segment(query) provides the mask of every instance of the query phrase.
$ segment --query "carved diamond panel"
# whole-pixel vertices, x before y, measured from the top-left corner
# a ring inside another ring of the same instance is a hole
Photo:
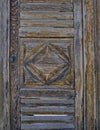
[[[23,73],[24,84],[29,85],[35,85],[40,86],[47,85],[45,86],[52,85],[57,85],[57,87],[63,87],[60,85],[71,86],[72,86],[73,82],[73,78],[72,57],[72,53],[73,49],[72,48],[72,44],[56,43],[41,43],[36,45],[35,43],[34,46],[31,42],[30,44],[24,44],[23,66],[24,70],[23,71],[24,75]]]

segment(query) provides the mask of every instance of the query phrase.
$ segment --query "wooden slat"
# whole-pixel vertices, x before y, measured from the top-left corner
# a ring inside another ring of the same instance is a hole
[[[61,45],[64,44],[68,45],[68,46],[72,44],[73,44],[73,38],[59,38],[61,39],[53,38],[30,38],[32,39],[28,38],[20,38],[20,43],[22,44],[26,44],[28,47],[28,44],[32,45],[36,46],[34,45],[43,44],[47,44],[54,43],[58,43],[59,46],[61,43]]]
[[[29,3],[33,2],[46,3],[44,2],[53,3],[51,2],[60,3],[73,3],[73,0],[20,0],[21,3]]]
[[[25,115],[26,115],[29,114],[27,115],[38,114],[74,114],[74,107],[60,106],[44,106],[32,107],[28,107],[24,106],[26,107],[21,107],[21,113]]]
[[[58,106],[61,105],[59,106],[64,105],[62,106],[67,105],[74,105],[74,99],[68,99],[64,98],[66,99],[61,98],[63,99],[59,98],[41,98],[37,97],[39,98],[27,98],[29,99],[25,98],[21,99],[21,105],[24,106],[24,105],[27,106],[47,106],[45,105],[49,106],[53,106],[54,105]]]
[[[40,12],[35,11],[31,11],[29,12],[25,11],[21,11],[20,14],[20,19],[24,19],[28,20],[32,19],[30,20],[34,19],[32,20],[41,19],[43,20],[44,19],[50,20],[48,19],[53,19],[56,20],[54,19],[59,20],[73,19],[74,18],[73,13],[74,12],[62,12],[64,13],[60,12],[48,11],[38,11]]]
[[[42,123],[45,122],[43,123],[50,122],[48,123],[52,122],[56,122],[54,123],[58,122],[61,123],[62,122],[66,122],[67,123],[75,121],[74,120],[74,116],[66,115],[50,115],[44,116],[46,115],[39,116],[41,115],[37,116],[39,115],[33,116],[23,116],[22,114],[21,118],[21,122],[24,123],[31,123],[35,122],[40,123],[38,122]]]
[[[74,129],[74,124],[72,123],[67,124],[65,123],[38,123],[28,124],[24,123],[26,124],[22,123],[21,128],[21,130],[34,130],[32,129],[37,130],[50,130],[55,129],[56,130],[57,129],[62,130],[66,130],[66,129],[70,130],[74,130],[73,127]]]
[[[22,3],[20,6],[20,10],[23,11],[33,11],[31,10],[36,11],[67,11],[68,12],[73,11],[73,5],[72,4],[68,4],[64,3],[65,4],[55,3]]]
[[[65,27],[63,28],[69,27],[73,27],[73,20],[20,20],[20,26],[23,27],[28,27],[26,26],[33,27],[33,26],[36,27]]]
[[[64,38],[69,37],[73,37],[74,35],[74,29],[72,28],[66,28],[68,29],[64,28],[60,28],[46,27],[21,27],[19,30],[19,36],[22,37],[30,37],[28,38],[34,37],[32,38],[36,37],[35,38],[43,37],[47,38],[45,37],[52,37],[50,38],[55,37],[66,37]]]
[[[22,98],[24,98],[28,97],[26,98],[30,97],[28,98],[33,97],[58,97],[61,98],[59,97],[73,98],[71,99],[75,98],[75,93],[74,89],[67,90],[65,89],[40,89],[26,88],[21,88],[21,89],[20,93]]]

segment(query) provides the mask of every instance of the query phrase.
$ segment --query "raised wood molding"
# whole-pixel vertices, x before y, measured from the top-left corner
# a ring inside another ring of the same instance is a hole
[[[84,58],[84,91],[85,99],[84,97],[85,105],[84,104],[85,108],[86,108],[84,114],[85,116],[84,121],[85,125],[84,126],[84,130],[97,130],[96,111],[96,92],[96,80],[97,82],[97,86],[99,86],[100,86],[100,72],[99,74],[100,68],[100,59],[99,61],[100,54],[99,50],[100,46],[100,39],[99,35],[100,31],[100,18],[99,20],[100,14],[100,0],[97,0],[97,12],[98,16],[97,23],[97,43],[98,43],[96,47],[97,53],[95,53],[95,47],[94,44],[96,40],[95,39],[95,25],[96,25],[94,21],[95,16],[94,5],[94,0],[82,0],[83,2],[83,25],[84,29],[83,33],[85,34],[83,38]],[[9,81],[9,53],[10,29],[10,10],[9,12],[10,6],[10,0],[0,0],[0,129],[3,130],[10,130],[10,101],[9,94],[10,96]],[[95,54],[97,55],[97,67],[98,65],[97,71],[95,69]],[[98,110],[99,120],[97,121],[100,121],[100,113]],[[97,76],[95,76],[95,70],[97,73]],[[100,91],[99,87],[98,87],[99,93],[100,95]],[[97,80],[95,79],[96,77],[97,79]],[[100,104],[99,107],[100,109]]]

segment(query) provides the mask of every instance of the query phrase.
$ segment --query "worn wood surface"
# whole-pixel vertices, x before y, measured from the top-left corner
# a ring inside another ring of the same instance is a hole
[[[59,12],[57,11],[62,12],[69,12],[73,11],[73,5],[71,4],[66,3],[68,4],[65,3],[63,4],[56,3],[58,4],[51,2],[53,3],[48,3],[44,2],[46,3],[21,3],[20,8],[21,11],[55,11]]]
[[[35,0],[20,0],[21,3],[26,3],[30,2],[28,3],[35,2],[40,2],[38,3],[42,2],[40,3],[45,2],[52,3],[52,0],[37,0],[39,1]],[[54,3],[72,3],[74,1],[72,0],[53,0]]]
[[[75,121],[76,126],[76,130],[82,130],[83,128],[83,91],[84,93],[83,88],[83,50],[82,35],[82,4],[80,0],[74,0],[74,15],[75,19],[74,21],[75,31],[74,48],[75,64],[75,81],[76,95],[75,102],[76,100],[75,109],[75,118],[76,120],[75,119],[76,123]]]
[[[0,115],[0,130],[15,130],[19,129],[26,130],[32,130],[33,128],[38,130],[41,128],[42,130],[53,129],[65,130],[67,129],[72,130],[76,129],[77,130],[97,130],[96,121],[96,103],[95,94],[96,90],[95,85],[95,78],[97,79],[97,86],[99,86],[99,71],[99,47],[99,8],[100,1],[97,0],[97,12],[98,17],[97,32],[97,36],[98,40],[96,48],[96,53],[94,54],[95,50],[94,43],[97,39],[94,38],[96,33],[94,21],[94,1],[83,0],[83,22],[82,19],[82,6],[81,1],[77,0],[54,0],[52,4],[52,0],[20,0],[19,6],[17,0],[9,2],[10,1],[2,0],[0,2],[0,11],[3,10],[0,13],[0,54],[0,95]],[[9,37],[10,39],[9,30],[9,20],[11,20],[11,35],[10,58],[8,53],[9,47]],[[95,77],[95,55],[96,54],[97,71],[96,72],[97,76]],[[10,61],[10,91],[9,88],[9,65],[8,58]],[[9,3],[11,8],[11,19],[9,19]],[[100,116],[99,111],[100,105],[98,105],[98,119]],[[66,76],[67,74],[67,82],[65,82],[65,78],[61,78]],[[84,107],[84,122],[83,121],[83,105]],[[11,96],[11,100],[9,103],[9,93]],[[84,90],[83,87],[83,75],[84,77]],[[9,109],[10,105],[11,102],[11,109],[9,114]],[[83,91],[84,93],[84,104],[83,104]],[[82,42],[82,31],[83,33],[83,45]],[[20,7],[20,11],[18,14],[18,7]],[[100,128],[99,124],[100,118],[98,121],[98,125]],[[37,55],[36,51],[40,52]],[[85,127],[83,129],[83,122]],[[99,87],[98,88],[98,95],[99,93]],[[18,20],[20,15],[20,21]],[[84,73],[82,72],[84,67]],[[82,51],[83,48],[84,54]],[[21,116],[20,113],[20,109],[21,111]],[[9,116],[10,113],[11,119]]]
[[[42,12],[44,11],[37,11],[39,12],[33,11],[28,11],[30,12],[25,11],[21,11],[20,14],[20,19],[23,20],[33,20],[31,19],[36,20],[42,20],[40,19],[45,20],[49,20],[47,21],[51,20],[49,21],[56,20],[58,22],[57,20],[59,20],[60,23],[60,20],[64,20],[62,21],[67,20],[65,21],[69,20],[73,20],[74,16],[73,17],[73,12],[65,12],[61,13],[63,12],[49,11],[44,12],[46,11]]]
[[[95,97],[96,92],[95,77],[95,47],[94,49],[95,45],[95,27],[94,20],[95,22],[94,17],[95,19],[94,14],[95,16],[94,7],[94,2],[93,0],[89,1],[91,0],[88,0],[84,1],[84,11],[83,9],[84,15],[84,23],[83,21],[84,25],[84,30],[82,31],[84,31],[83,35],[84,39],[83,37],[84,49],[84,79],[85,91],[86,89],[85,93],[86,99],[85,97],[86,101],[86,112],[85,110],[86,114],[85,116],[86,122],[85,122],[86,124],[85,125],[86,129],[90,130],[94,130],[97,129],[96,126],[96,101]]]
[[[10,45],[9,53],[10,57],[9,55],[10,67],[9,66],[10,74],[10,88],[11,94],[10,92],[11,102],[10,110],[11,114],[10,116],[11,118],[11,128],[9,129],[14,130],[20,130],[20,108],[19,104],[20,100],[19,89],[19,78],[20,78],[18,74],[19,74],[18,63],[18,57],[19,53],[18,53],[19,33],[19,28],[18,30],[19,26],[19,4],[18,0],[11,0],[10,3],[10,10],[11,8],[10,13],[11,11],[10,16],[10,42],[11,40]]]
[[[100,0],[97,0],[97,11],[96,9],[97,13],[96,11],[97,16],[96,14],[97,17],[96,26],[97,24],[96,28],[97,26],[96,31],[96,47],[95,45],[96,49],[95,52],[96,50],[96,79],[97,83],[96,81],[97,89],[97,118],[98,130],[100,129]]]
[[[75,35],[74,32],[75,31],[74,27],[74,23],[73,2],[71,1],[67,1],[63,3],[58,1],[52,2],[49,1],[45,2],[44,1],[40,2],[30,2],[26,1],[20,3],[16,0],[16,2],[11,2],[11,37],[10,60],[11,58],[10,66],[11,76],[10,74],[11,88],[11,109],[12,113],[11,118],[11,129],[42,129],[64,129],[71,128],[71,129],[75,128],[75,116],[74,118],[75,110],[75,98],[74,77],[74,45],[73,47],[74,41],[73,39]],[[50,116],[53,122],[48,121],[48,122],[40,120],[40,122],[34,120],[30,123],[29,121],[24,122],[22,121],[23,117],[33,117],[30,119],[34,119],[35,114],[37,117],[39,113],[43,117],[44,116],[52,115],[54,117]],[[65,122],[53,120],[55,118],[61,116],[64,121],[63,115],[68,117],[72,116],[73,118],[71,122],[69,117],[69,121]],[[13,10],[17,10],[15,14]],[[36,103],[32,101],[35,99]],[[63,104],[65,101],[66,100],[66,104]],[[40,97],[40,100],[37,99]],[[26,103],[23,102],[26,100]],[[65,25],[61,24],[64,23]]]
[[[10,19],[10,11],[9,4],[10,6],[9,0],[0,0],[0,130],[10,130],[10,104],[9,100],[10,102],[10,96],[9,98],[10,93],[9,84],[9,37],[10,39],[9,35],[10,34],[9,32],[10,27],[9,29]]]

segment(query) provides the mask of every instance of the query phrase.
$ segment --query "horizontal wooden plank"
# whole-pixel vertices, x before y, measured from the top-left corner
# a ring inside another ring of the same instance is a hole
[[[32,96],[32,98],[37,97],[60,97],[58,98],[63,97],[70,98],[74,99],[75,97],[75,90],[73,89],[66,89],[68,90],[64,89],[40,89],[26,88],[22,88],[21,87],[20,92],[22,98],[27,98],[25,97],[29,98],[27,97],[31,98]]]
[[[24,115],[28,115],[41,114],[74,114],[74,107],[64,106],[39,106],[31,107],[23,106],[25,107],[21,107],[21,113]]]
[[[26,44],[26,45],[30,44],[31,45],[35,45],[33,46],[40,44],[44,44],[57,43],[59,45],[66,44],[66,47],[68,44],[68,46],[72,44],[73,46],[73,38],[59,38],[61,39],[55,38],[30,38],[32,39],[28,38],[20,38],[20,43],[22,44]]]
[[[65,11],[69,12],[73,11],[73,4],[59,3],[52,3],[54,2],[50,3],[45,3],[47,2],[43,3],[24,3],[20,4],[20,10],[23,11],[34,11],[32,10],[37,11],[62,11],[60,12]]]
[[[34,11],[29,11],[31,12],[25,11],[21,11],[20,14],[20,19],[33,20],[35,20],[40,19],[38,20],[42,19],[43,21],[43,19],[50,20],[61,20],[74,19],[73,12],[65,12],[61,13],[63,12],[48,11],[38,11],[40,12]]]
[[[49,123],[52,122],[56,122],[54,123],[59,122],[59,123],[64,122],[69,123],[70,122],[74,122],[74,116],[67,115],[69,116],[65,115],[64,116],[62,115],[58,115],[54,116],[56,115],[49,116],[51,115],[44,116],[46,115],[42,116],[44,115],[40,116],[35,115],[37,116],[23,116],[22,114],[21,118],[21,122],[24,123],[31,123],[35,122],[39,123],[40,122],[41,123],[46,122],[44,123],[49,122]]]
[[[68,129],[69,130],[74,130],[73,127],[74,129],[74,124],[72,123],[66,124],[68,123],[36,123],[30,124],[22,123],[21,128],[21,130],[33,130],[34,127],[34,130],[64,130]],[[70,129],[70,128],[71,128],[72,129]]]
[[[52,37],[50,38],[55,37],[66,37],[64,38],[69,37],[73,37],[74,35],[74,28],[60,28],[46,27],[20,27],[19,32],[19,36],[22,37],[29,37],[29,38],[33,37],[34,38],[35,37],[37,38],[42,37],[46,37],[44,38],[48,37]]]
[[[70,98],[72,99],[67,98],[69,99],[65,98],[67,99],[63,98],[65,99],[61,98],[63,99],[59,98],[41,98],[37,97],[39,98],[27,98],[29,99],[25,98],[21,99],[21,105],[24,106],[24,105],[27,106],[55,106],[53,105],[57,106],[61,106],[68,105],[69,106],[70,105],[74,105],[74,99]]]
[[[20,20],[20,26],[23,27],[63,27],[65,28],[70,27],[68,28],[73,27],[73,20]]]
[[[46,2],[51,3],[53,2],[56,3],[73,3],[73,0],[20,0],[21,3],[29,3],[34,2],[41,3],[45,2],[44,3]]]

